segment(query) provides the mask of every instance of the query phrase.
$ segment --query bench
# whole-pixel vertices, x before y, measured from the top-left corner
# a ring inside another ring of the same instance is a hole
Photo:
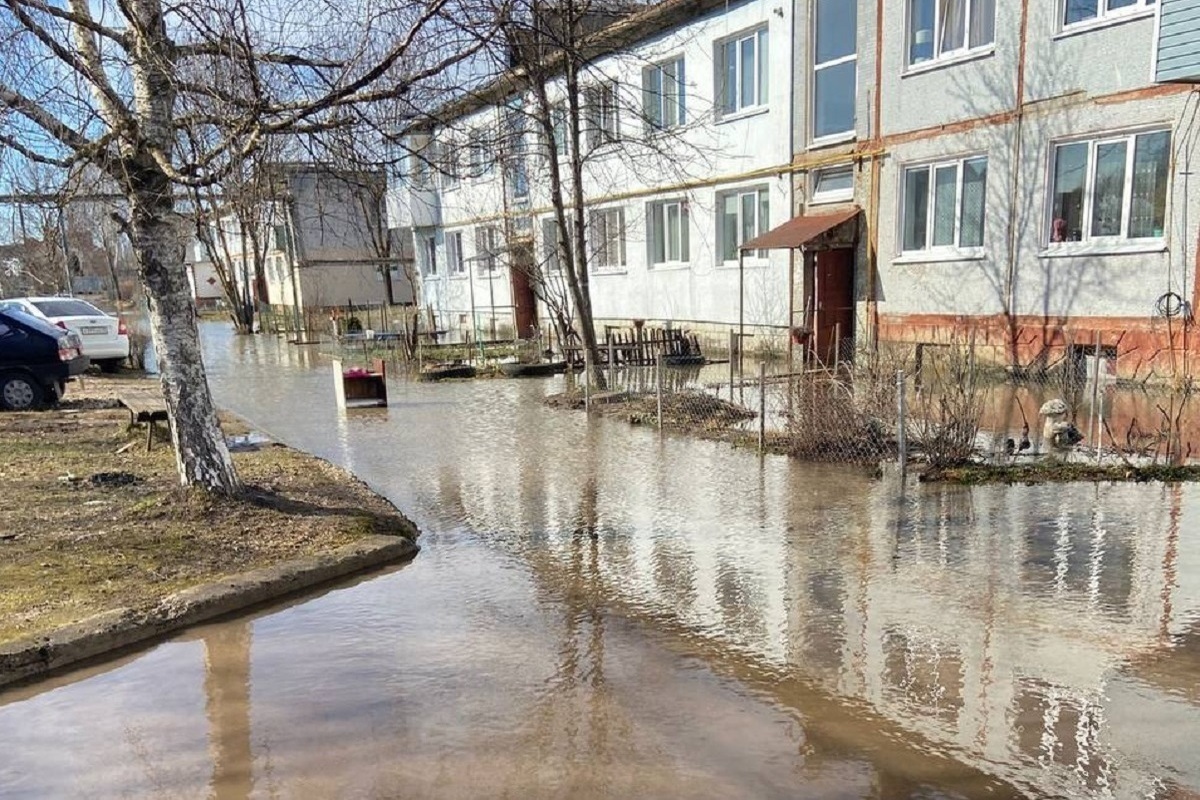
[[[129,427],[143,423],[147,425],[147,434],[146,447],[148,453],[151,449],[154,439],[154,434],[158,422],[165,422],[169,419],[167,410],[161,396],[154,392],[121,393],[118,397],[118,403],[129,411],[130,417]]]

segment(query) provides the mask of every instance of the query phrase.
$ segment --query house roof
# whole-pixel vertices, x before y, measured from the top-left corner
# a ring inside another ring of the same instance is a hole
[[[740,4],[743,0],[662,0],[629,14],[582,38],[577,48],[582,59],[589,62],[599,57],[617,52],[638,42],[667,32],[712,11]],[[499,105],[515,93],[527,87],[532,77],[525,66],[514,66],[482,86],[444,104],[430,114],[430,120],[416,128],[427,128],[465,116],[481,109]],[[540,65],[549,75],[558,75],[564,68],[563,51],[556,50],[543,58]]]
[[[742,244],[740,250],[765,249],[794,249],[804,246],[822,234],[856,217],[860,212],[859,207],[855,206],[839,211],[813,215],[800,215],[789,220],[781,225]]]

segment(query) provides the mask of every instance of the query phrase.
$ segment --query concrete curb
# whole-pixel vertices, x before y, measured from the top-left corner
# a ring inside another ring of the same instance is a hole
[[[374,567],[413,557],[419,548],[406,537],[373,535],[329,553],[300,559],[231,576],[215,582],[186,589],[165,597],[152,607],[116,609],[55,630],[47,636],[0,646],[0,687],[121,648],[149,640],[216,617],[275,599]]]

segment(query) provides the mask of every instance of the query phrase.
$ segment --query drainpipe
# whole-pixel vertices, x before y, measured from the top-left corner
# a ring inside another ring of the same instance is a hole
[[[1009,365],[1016,366],[1018,359],[1016,335],[1015,303],[1016,299],[1016,269],[1018,240],[1018,194],[1020,182],[1025,96],[1025,71],[1029,17],[1029,0],[1021,0],[1021,19],[1019,27],[1019,43],[1014,116],[1015,126],[1012,157],[1010,162],[1012,173],[1010,179],[1009,208],[1007,237],[1008,243],[1008,255],[1006,268],[1005,305],[1006,323],[1008,327]]]
[[[868,201],[867,262],[867,291],[868,335],[873,351],[878,349],[878,302],[876,291],[878,268],[877,258],[880,197],[881,160],[883,156],[882,147],[882,105],[883,61],[884,0],[876,0],[874,94],[872,101],[872,144],[870,190]]]

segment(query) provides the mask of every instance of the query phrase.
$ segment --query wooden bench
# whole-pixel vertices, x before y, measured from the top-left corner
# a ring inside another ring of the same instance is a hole
[[[118,402],[130,412],[130,427],[139,424],[147,424],[147,434],[146,447],[148,453],[151,449],[154,439],[154,434],[158,422],[165,422],[169,419],[167,410],[161,396],[154,392],[121,393],[118,397]]]

